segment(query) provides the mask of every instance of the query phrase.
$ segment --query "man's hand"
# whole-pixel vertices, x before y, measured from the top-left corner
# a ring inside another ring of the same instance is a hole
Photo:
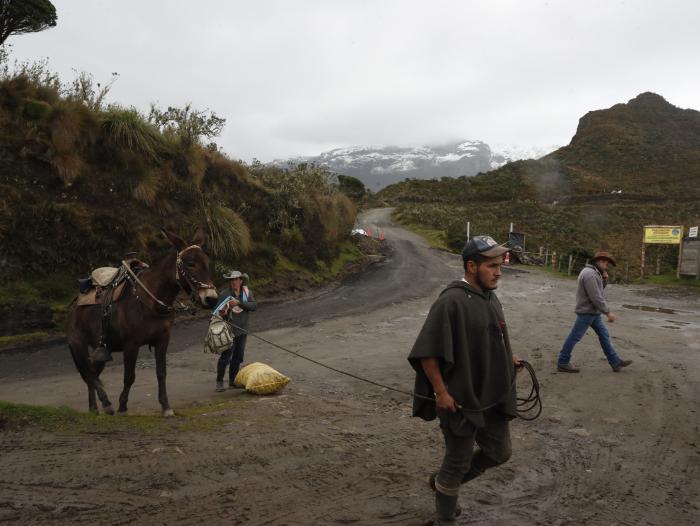
[[[608,312],[606,316],[609,323],[614,323],[616,319],[616,317],[612,312]]]
[[[228,301],[230,306],[234,306],[239,305],[240,301],[236,299],[232,299]]]
[[[516,373],[520,373],[523,369],[524,367],[522,359],[518,356],[517,355],[513,355],[513,361],[516,372]]]
[[[452,396],[445,390],[440,393],[435,393],[436,399],[436,406],[438,410],[443,410],[448,411],[453,413],[456,412],[459,406]]]

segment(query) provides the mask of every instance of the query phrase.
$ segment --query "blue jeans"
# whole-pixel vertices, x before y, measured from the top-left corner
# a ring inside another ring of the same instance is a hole
[[[217,382],[222,382],[224,378],[226,367],[229,366],[229,380],[232,384],[239,370],[240,366],[243,361],[247,335],[240,335],[235,337],[233,345],[221,354],[217,364]]]
[[[559,355],[558,362],[559,365],[569,364],[574,346],[582,339],[589,327],[592,327],[598,336],[600,344],[609,363],[614,368],[621,360],[615,351],[610,340],[610,336],[600,314],[577,314],[577,318],[571,331],[564,343]]]

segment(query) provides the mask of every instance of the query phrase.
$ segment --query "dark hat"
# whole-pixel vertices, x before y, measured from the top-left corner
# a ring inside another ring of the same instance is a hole
[[[604,259],[608,261],[611,265],[616,266],[616,263],[612,256],[609,252],[603,251],[597,251],[591,261],[594,261],[598,259]]]
[[[465,261],[470,257],[478,254],[487,257],[496,257],[502,255],[509,250],[508,248],[503,245],[499,245],[491,236],[475,236],[466,243],[462,253],[462,257]]]

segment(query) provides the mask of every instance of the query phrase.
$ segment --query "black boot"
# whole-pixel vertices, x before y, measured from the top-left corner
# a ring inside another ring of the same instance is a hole
[[[456,516],[458,496],[456,495],[452,496],[446,495],[436,490],[435,498],[437,517],[435,524],[437,526],[457,526]]]
[[[94,349],[92,353],[91,358],[93,362],[108,362],[113,360],[111,354],[105,346],[101,345]]]
[[[436,492],[436,489],[435,482],[438,472],[434,472],[429,476],[428,481],[429,487],[430,487],[432,491]],[[462,509],[460,505],[458,504],[457,503],[455,513],[455,517],[459,517],[462,513]]]

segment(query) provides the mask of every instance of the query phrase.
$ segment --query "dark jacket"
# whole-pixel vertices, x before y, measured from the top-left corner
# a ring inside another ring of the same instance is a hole
[[[257,303],[253,294],[247,287],[242,286],[238,295],[235,295],[234,291],[229,287],[224,288],[219,295],[214,311],[228,298],[233,297],[239,301],[240,313],[236,313],[233,308],[229,308],[228,313],[223,317],[233,324],[234,335],[239,336],[246,333],[249,321],[249,312],[257,310]]]
[[[491,409],[511,417],[516,417],[515,367],[501,304],[493,292],[478,292],[463,281],[455,281],[448,286],[434,303],[410,353],[408,359],[416,373],[414,391],[420,395],[434,397],[433,389],[421,366],[421,358],[437,358],[449,393],[464,409],[455,413],[441,414],[441,425],[456,429],[466,421],[478,427],[484,427],[483,410]],[[413,415],[429,421],[437,416],[435,402],[414,397]]]

